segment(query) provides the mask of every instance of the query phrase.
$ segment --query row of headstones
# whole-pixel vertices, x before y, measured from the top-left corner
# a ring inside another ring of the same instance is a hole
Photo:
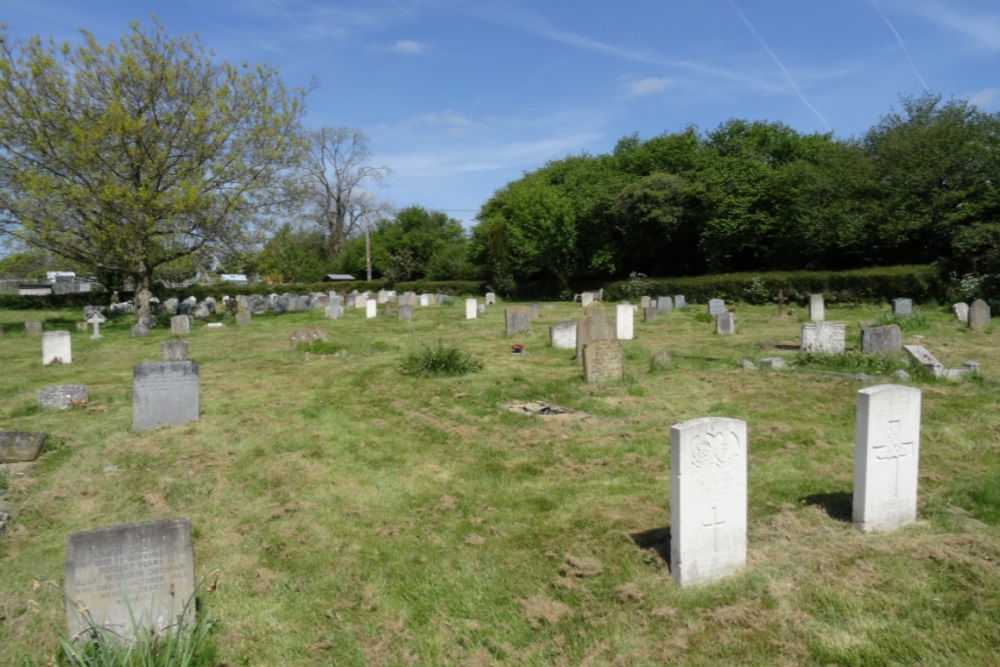
[[[65,573],[68,636],[72,640],[94,627],[110,629],[127,639],[134,627],[158,632],[175,624],[193,622],[194,568],[190,520],[185,518],[116,525],[68,534]],[[681,422],[670,429],[670,567],[673,578],[683,587],[711,582],[743,569],[747,561],[748,493],[747,476],[748,446],[746,421],[722,417],[708,417]],[[882,385],[858,391],[854,460],[853,525],[862,532],[890,532],[916,520],[921,404],[920,389],[895,385]]]

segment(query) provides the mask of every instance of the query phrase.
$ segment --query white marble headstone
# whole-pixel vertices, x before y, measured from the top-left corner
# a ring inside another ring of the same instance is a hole
[[[671,471],[671,569],[674,579],[682,586],[715,580],[742,568],[746,562],[747,540],[747,425],[741,420],[719,417],[707,417],[676,424],[671,429],[670,467]]]
[[[57,330],[59,331],[48,331],[42,333],[42,345],[43,365],[48,365],[55,362],[57,363],[68,364],[72,362],[71,345],[71,337],[69,331]]]
[[[550,326],[550,343],[553,348],[558,349],[576,349],[577,341],[577,320],[571,320],[558,323]]]
[[[860,390],[857,397],[853,507],[853,523],[856,528],[865,532],[890,531],[915,521],[916,517],[921,409],[921,391],[917,388],[898,385],[879,385]]]
[[[825,317],[825,304],[823,294],[811,294],[809,302],[809,317],[811,321],[816,322],[824,321]]]
[[[593,294],[589,292],[583,292],[580,296],[581,306],[585,308],[588,305],[593,302],[594,298]]]
[[[476,319],[478,310],[477,307],[477,300],[474,298],[466,299],[465,306],[465,313],[466,319]]]
[[[616,338],[620,340],[630,340],[634,338],[634,311],[633,306],[627,304],[618,304],[616,307]]]
[[[367,299],[365,303],[366,313],[366,318],[375,318],[377,315],[378,304],[376,300],[372,299]]]
[[[826,322],[814,322],[801,324],[800,341],[800,351],[813,354],[839,354],[845,351],[846,326],[842,324],[837,324]]]

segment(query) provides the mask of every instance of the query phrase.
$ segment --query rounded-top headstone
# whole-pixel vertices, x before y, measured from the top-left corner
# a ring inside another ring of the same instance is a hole
[[[139,323],[132,327],[130,331],[130,337],[144,337],[149,335],[149,328],[145,324]]]

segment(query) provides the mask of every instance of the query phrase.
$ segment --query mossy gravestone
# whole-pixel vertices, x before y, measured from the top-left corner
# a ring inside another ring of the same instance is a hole
[[[86,635],[92,627],[107,633],[112,638],[131,639],[139,627],[156,633],[175,628],[180,623],[193,624],[195,616],[194,594],[195,588],[193,548],[191,538],[190,519],[160,520],[110,526],[84,532],[71,533],[68,537],[65,570],[68,637],[73,640]]]

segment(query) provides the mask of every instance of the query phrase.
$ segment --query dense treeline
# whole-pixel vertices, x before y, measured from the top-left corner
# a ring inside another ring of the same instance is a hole
[[[635,135],[621,139],[610,154],[573,156],[554,161],[497,191],[482,207],[470,241],[471,261],[481,267],[484,279],[498,291],[509,292],[520,282],[554,277],[564,289],[581,276],[607,280],[635,274],[673,276],[744,271],[835,269],[936,262],[945,271],[961,275],[1000,273],[1000,193],[993,179],[1000,175],[1000,115],[983,113],[967,102],[929,95],[901,100],[901,109],[887,114],[861,138],[840,139],[828,134],[802,134],[780,123],[733,119],[704,134],[692,128],[642,141]]]

